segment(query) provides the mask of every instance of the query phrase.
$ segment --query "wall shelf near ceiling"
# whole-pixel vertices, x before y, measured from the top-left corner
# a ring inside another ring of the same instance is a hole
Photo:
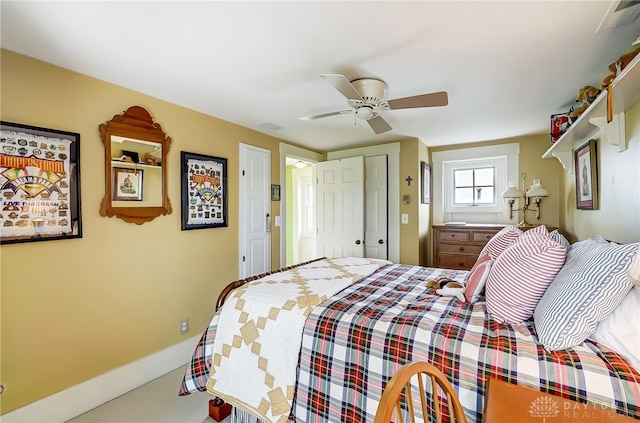
[[[554,157],[559,160],[567,172],[573,173],[573,150],[590,139],[599,136],[608,143],[614,146],[618,152],[626,150],[625,117],[625,112],[640,102],[640,53],[618,74],[611,84],[611,88],[613,99],[613,120],[608,124],[606,120],[607,98],[607,90],[603,91],[576,121],[567,130],[543,155],[543,159]]]

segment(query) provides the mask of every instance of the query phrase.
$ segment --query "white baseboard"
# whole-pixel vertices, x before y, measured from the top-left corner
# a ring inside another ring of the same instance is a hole
[[[61,423],[71,419],[153,380],[183,365],[189,361],[200,337],[200,335],[134,362],[30,404],[1,416],[0,421],[4,423]]]

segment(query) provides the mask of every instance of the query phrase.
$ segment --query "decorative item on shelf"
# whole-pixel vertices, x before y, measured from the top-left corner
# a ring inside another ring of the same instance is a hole
[[[157,166],[157,159],[149,154],[148,153],[145,157],[145,164],[148,165],[153,166]]]
[[[560,113],[551,115],[551,143],[555,143],[566,131],[570,125],[569,118],[569,113]]]
[[[587,85],[579,90],[576,98],[577,102],[581,102],[583,105],[574,110],[572,109],[569,114],[569,125],[573,124],[597,97],[601,92],[601,90],[595,87]]]
[[[519,227],[533,226],[526,221],[526,212],[531,210],[531,198],[535,202],[536,219],[540,220],[541,199],[548,196],[548,191],[544,188],[542,186],[539,179],[534,179],[530,188],[523,193],[516,187],[513,181],[509,181],[509,187],[502,193],[502,197],[506,200],[509,207],[509,220],[513,219],[513,212],[522,211],[522,219],[518,224]],[[522,207],[517,209],[512,208],[516,199],[522,199],[523,203]],[[521,176],[522,182],[522,186],[525,187],[526,173],[522,173]]]
[[[640,51],[640,44],[637,40],[632,43],[631,48],[612,63],[607,67],[610,73],[602,80],[601,84],[602,90],[606,89],[621,71],[629,64]]]
[[[122,160],[129,163],[140,163],[139,154],[136,152],[122,150]]]

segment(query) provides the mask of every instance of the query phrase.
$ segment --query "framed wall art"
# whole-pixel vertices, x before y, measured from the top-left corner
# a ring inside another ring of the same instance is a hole
[[[227,213],[227,159],[181,151],[181,208],[182,230],[222,227],[228,226]]]
[[[422,197],[421,202],[424,204],[431,204],[431,166],[427,163],[423,161],[421,164],[421,170],[422,176],[421,174],[422,190]]]
[[[119,201],[143,201],[143,170],[137,169],[113,167],[112,200]]]
[[[76,133],[9,122],[0,121],[0,243],[5,244],[25,242],[77,238],[82,238],[80,187],[80,135]]]
[[[274,201],[280,201],[281,199],[281,186],[276,184],[272,184],[271,187],[271,200]]]
[[[576,201],[577,209],[593,210],[598,208],[598,183],[597,170],[596,141],[592,139],[575,150],[574,155],[574,160],[576,184]]]

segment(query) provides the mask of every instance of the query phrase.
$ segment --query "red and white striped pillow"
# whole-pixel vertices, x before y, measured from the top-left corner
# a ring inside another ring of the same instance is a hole
[[[467,277],[464,295],[467,302],[473,303],[479,300],[480,298],[490,272],[491,266],[494,262],[488,253],[479,258],[470,271]]]
[[[482,257],[483,255],[488,253],[492,259],[496,259],[499,255],[523,234],[521,230],[512,224],[502,229],[491,238],[483,248],[480,253],[479,257]]]
[[[543,224],[524,233],[509,247],[498,256],[492,266],[485,289],[487,311],[498,321],[509,323],[520,323],[532,316],[538,302],[555,276],[564,264],[566,256],[566,249],[551,238]]]

